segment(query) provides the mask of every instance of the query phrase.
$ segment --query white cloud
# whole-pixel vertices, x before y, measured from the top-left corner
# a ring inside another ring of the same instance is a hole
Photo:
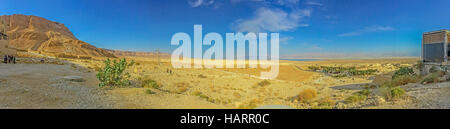
[[[343,37],[358,36],[366,33],[375,32],[387,31],[391,31],[396,30],[392,27],[388,26],[370,26],[372,27],[367,27],[363,29],[352,32],[343,33],[338,35],[338,36]]]
[[[195,7],[204,6],[214,5],[216,6],[214,3],[216,2],[213,0],[187,0],[187,1],[191,7]]]
[[[323,6],[323,4],[316,1],[308,1],[304,3],[307,5],[318,6]]]
[[[197,7],[203,4],[203,0],[187,0],[190,6],[193,7]]]
[[[299,27],[309,26],[307,24],[301,23],[304,18],[307,17],[311,16],[312,11],[308,9],[302,10],[293,11],[289,13],[279,9],[275,9],[265,8],[264,7],[258,9],[255,14],[252,18],[242,20],[242,19],[238,20],[233,24],[233,28],[235,31],[242,32],[262,32],[267,31],[271,32],[290,31],[294,30]]]
[[[294,38],[290,36],[280,36],[279,41],[280,44],[285,44],[285,45],[289,43],[289,40],[292,40]]]
[[[299,0],[277,0],[276,3],[280,5],[294,5],[299,3]]]

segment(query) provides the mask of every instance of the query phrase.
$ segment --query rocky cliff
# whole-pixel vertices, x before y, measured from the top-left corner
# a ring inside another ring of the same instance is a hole
[[[103,49],[99,48],[77,39],[72,33],[64,24],[48,20],[40,17],[27,15],[5,15],[0,17],[0,22],[6,25],[6,33],[9,37],[9,45],[18,49],[26,50],[39,51],[45,53],[51,53],[57,55],[59,54],[75,56],[82,56],[105,57],[115,57],[113,54]]]

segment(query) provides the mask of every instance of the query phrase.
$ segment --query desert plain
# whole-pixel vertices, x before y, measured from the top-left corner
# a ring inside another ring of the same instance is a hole
[[[125,56],[111,59],[125,58],[136,63],[126,69],[131,84],[126,86],[110,86],[100,87],[96,74],[103,66],[103,62],[106,58],[79,59],[52,57],[29,51],[21,53],[28,56],[19,57],[17,64],[0,64],[0,108],[56,108],[60,109],[71,108],[91,109],[96,108],[143,109],[253,109],[258,108],[317,109],[366,109],[389,108],[400,109],[423,108],[450,108],[449,93],[450,83],[444,82],[430,84],[410,83],[400,87],[406,90],[405,95],[391,99],[386,99],[377,95],[369,95],[361,100],[350,102],[348,98],[364,90],[375,91],[378,84],[390,80],[392,73],[402,67],[412,67],[417,64],[418,58],[353,59],[327,59],[308,61],[296,61],[280,60],[280,73],[276,79],[267,80],[259,78],[259,73],[265,69],[248,68],[220,69],[176,69],[171,66],[170,58],[138,57]],[[365,75],[338,77],[332,76],[326,73],[311,70],[311,66],[344,67],[354,67],[358,69],[374,69],[377,71],[372,75]]]

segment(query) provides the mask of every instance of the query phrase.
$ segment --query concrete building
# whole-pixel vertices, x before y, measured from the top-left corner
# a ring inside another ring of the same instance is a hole
[[[422,61],[443,64],[447,64],[449,60],[450,54],[449,44],[450,38],[450,31],[449,31],[445,29],[443,30],[436,31],[430,32],[426,32],[423,34],[422,47]]]

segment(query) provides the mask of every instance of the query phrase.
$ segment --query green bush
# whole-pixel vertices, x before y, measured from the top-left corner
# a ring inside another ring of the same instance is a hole
[[[118,62],[115,60],[114,59],[111,63],[110,59],[108,59],[104,61],[105,66],[103,67],[105,68],[100,69],[96,75],[97,79],[100,81],[99,85],[100,87],[107,86],[120,86],[129,85],[130,83],[130,81],[126,78],[129,78],[129,73],[126,73],[124,72],[126,69],[134,64],[134,60],[129,63],[127,63],[126,59],[122,59]]]
[[[412,68],[406,67],[401,67],[399,70],[395,71],[394,76],[393,74],[392,79],[396,79],[398,77],[407,75],[411,75],[411,76],[415,75],[415,74]]]
[[[392,88],[394,87],[384,86],[383,86],[378,89],[378,91],[379,95],[383,97],[387,100],[392,100],[393,98],[397,98],[402,96],[407,92],[402,88],[398,87]]]
[[[370,93],[371,92],[367,89],[364,89],[364,90],[357,92],[351,96],[345,99],[345,102],[349,103],[353,103],[362,101],[367,99]]]
[[[398,88],[393,88],[390,90],[391,94],[392,97],[395,98],[403,96],[405,94],[405,90],[401,88],[397,87]]]

